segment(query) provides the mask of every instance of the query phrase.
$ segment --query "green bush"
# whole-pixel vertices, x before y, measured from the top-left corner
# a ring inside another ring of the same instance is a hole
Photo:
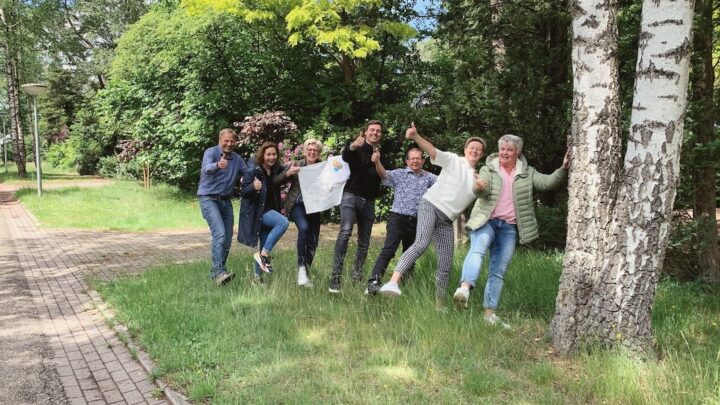
[[[700,254],[703,241],[698,242],[698,223],[694,221],[688,212],[684,210],[678,210],[673,213],[673,215],[663,268],[663,273],[679,280],[686,281],[695,280],[701,272]]]
[[[117,177],[119,162],[116,156],[105,156],[98,160],[97,168],[97,172],[104,177],[111,178]]]
[[[50,145],[45,155],[45,160],[54,167],[63,168],[71,168],[75,166],[76,161],[79,157],[76,149],[72,143],[67,141],[65,141]]]
[[[128,162],[120,162],[116,156],[106,156],[99,159],[97,167],[97,172],[104,177],[126,180],[137,180],[142,178],[142,168],[136,159]]]
[[[535,241],[531,243],[532,247],[543,249],[564,249],[567,235],[567,207],[563,205],[556,207],[550,207],[538,204],[535,209],[538,226],[539,238]]]

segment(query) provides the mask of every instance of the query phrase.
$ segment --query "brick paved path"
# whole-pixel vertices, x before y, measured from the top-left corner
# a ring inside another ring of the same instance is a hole
[[[36,315],[19,314],[23,325],[35,325],[35,334],[43,334],[52,354],[52,358],[34,359],[50,369],[48,381],[60,380],[65,397],[69,403],[86,403],[109,404],[120,403],[135,404],[139,403],[164,404],[167,400],[154,398],[160,391],[140,364],[106,324],[96,306],[101,303],[96,293],[88,290],[84,277],[91,275],[107,278],[125,273],[138,271],[171,258],[174,262],[194,259],[207,255],[207,231],[162,232],[142,234],[64,230],[54,231],[39,229],[33,217],[13,197],[7,186],[0,185],[0,242],[3,246],[0,260],[21,270],[25,277]],[[19,367],[18,361],[3,361],[3,368]],[[45,399],[49,402],[65,403],[63,398]],[[32,385],[34,376],[26,375],[26,385]],[[3,267],[3,276],[8,275],[12,266]],[[35,397],[26,403],[46,400]],[[18,333],[29,333],[20,329]]]

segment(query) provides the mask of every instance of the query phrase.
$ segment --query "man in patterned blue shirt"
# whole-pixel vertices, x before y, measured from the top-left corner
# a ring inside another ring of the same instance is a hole
[[[234,218],[232,199],[236,182],[244,174],[246,167],[245,163],[239,155],[233,152],[236,144],[237,134],[233,129],[224,129],[220,131],[218,145],[205,150],[202,162],[200,179],[197,193],[202,214],[209,226],[212,238],[211,247],[211,253],[212,267],[210,271],[210,277],[215,281],[216,285],[221,286],[229,282],[234,278],[234,273],[227,272],[226,263],[232,241]]]
[[[403,252],[413,244],[416,235],[417,217],[417,212],[420,200],[427,190],[435,183],[437,176],[422,169],[424,159],[422,150],[415,146],[408,149],[405,158],[406,168],[385,171],[379,159],[375,160],[378,173],[383,179],[383,184],[394,189],[394,197],[387,223],[387,230],[384,245],[377,259],[367,286],[365,293],[375,295],[382,285],[381,280],[391,259],[395,256],[398,247],[402,242]]]

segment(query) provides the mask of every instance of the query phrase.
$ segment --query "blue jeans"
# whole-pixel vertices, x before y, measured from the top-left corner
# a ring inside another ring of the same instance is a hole
[[[495,310],[498,306],[505,275],[516,245],[517,231],[517,226],[498,219],[490,219],[487,223],[478,229],[470,232],[471,247],[465,258],[462,271],[461,283],[466,282],[474,288],[482,266],[483,259],[489,248],[491,258],[489,266],[489,274],[484,293],[484,308]]]
[[[307,214],[303,202],[294,205],[290,217],[296,225],[298,229],[297,248],[298,262],[298,266],[303,266],[308,270],[312,263],[318,245],[321,220],[321,213]]]
[[[210,277],[214,278],[226,271],[226,263],[232,241],[234,217],[232,201],[213,198],[206,196],[199,196],[199,202],[202,214],[209,226],[212,238],[211,245],[211,256],[212,266],[210,272]]]
[[[353,227],[357,222],[358,228],[358,237],[357,248],[352,278],[359,281],[363,279],[363,266],[367,256],[372,228],[375,218],[374,201],[363,198],[348,192],[344,192],[340,206],[340,229],[334,251],[333,270],[331,278],[331,287],[340,287],[340,281],[343,271],[343,265]]]
[[[289,222],[287,218],[275,210],[271,210],[265,213],[264,213],[261,219],[260,242],[261,251],[264,250],[269,254],[277,242],[284,234],[288,228]],[[261,271],[256,261],[254,265],[256,275],[261,275]]]

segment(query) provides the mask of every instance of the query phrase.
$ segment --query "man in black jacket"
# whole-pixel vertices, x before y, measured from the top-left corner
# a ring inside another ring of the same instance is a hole
[[[379,193],[382,179],[376,169],[375,160],[380,159],[379,146],[382,135],[382,123],[376,120],[372,120],[367,123],[364,132],[342,151],[342,158],[350,166],[350,176],[345,186],[340,207],[340,229],[334,251],[333,270],[330,282],[329,293],[340,293],[344,261],[354,224],[358,224],[358,238],[356,255],[352,275],[354,281],[364,281],[363,266],[367,256],[372,228],[375,219],[374,202]]]

